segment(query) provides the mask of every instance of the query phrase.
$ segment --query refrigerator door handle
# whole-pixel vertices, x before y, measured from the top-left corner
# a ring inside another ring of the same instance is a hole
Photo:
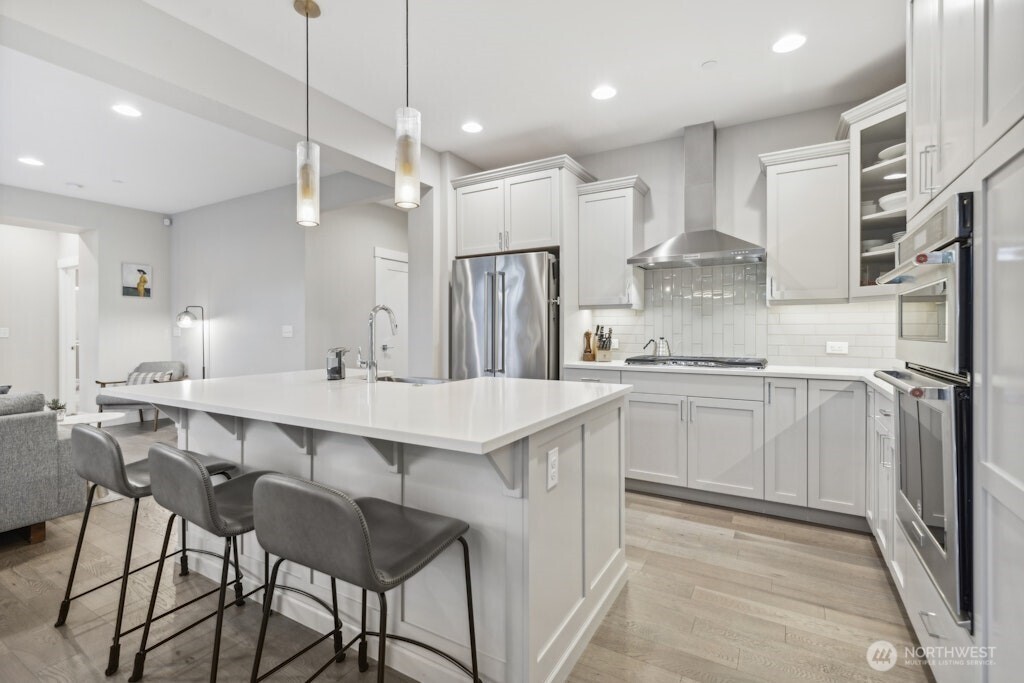
[[[506,302],[507,298],[506,291],[506,274],[503,270],[496,274],[500,279],[501,313],[501,365],[497,372],[505,373],[506,369]],[[496,297],[498,291],[496,286]]]
[[[494,318],[496,308],[497,288],[497,273],[489,271],[485,273],[487,281],[491,288],[487,309],[488,309],[488,319],[490,341],[489,348],[489,357],[485,368],[485,372],[493,374],[495,371],[494,367],[496,355],[496,342]]]

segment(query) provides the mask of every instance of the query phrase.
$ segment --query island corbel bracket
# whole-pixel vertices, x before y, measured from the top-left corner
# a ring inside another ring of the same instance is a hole
[[[308,455],[316,455],[315,430],[297,426],[278,423],[272,423],[291,441],[302,451]]]
[[[523,498],[523,467],[526,444],[525,440],[521,440],[515,443],[506,446],[496,451],[486,454],[488,460],[501,479],[504,486],[503,494],[508,497]]]
[[[169,417],[180,429],[188,429],[188,409],[164,405],[154,405],[155,408]]]
[[[402,472],[403,444],[386,440],[367,437],[363,437],[367,443],[384,461],[387,465],[388,472],[397,474]]]
[[[206,413],[209,417],[226,431],[235,437],[239,441],[243,440],[242,419],[238,417],[216,413]]]

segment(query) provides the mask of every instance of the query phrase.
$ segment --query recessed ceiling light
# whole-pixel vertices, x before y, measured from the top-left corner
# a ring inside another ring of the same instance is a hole
[[[473,121],[468,122],[464,123],[461,127],[464,132],[471,133],[479,133],[484,129],[480,123]]]
[[[903,179],[907,177],[907,173],[903,172],[898,172],[896,173],[888,174],[883,177],[884,180],[896,180]]]
[[[609,85],[602,85],[597,87],[592,91],[591,95],[594,99],[601,100],[605,100],[613,98],[617,94],[617,90],[613,87]]]
[[[807,37],[801,34],[794,33],[788,34],[782,37],[773,44],[772,50],[777,53],[786,53],[794,51],[806,44]]]
[[[112,106],[113,111],[123,116],[130,117],[137,117],[141,116],[141,111],[130,105],[121,103],[123,104],[117,104]]]
[[[44,166],[44,162],[40,160],[33,157],[23,156],[25,157],[19,157],[18,161],[26,165],[39,167]]]

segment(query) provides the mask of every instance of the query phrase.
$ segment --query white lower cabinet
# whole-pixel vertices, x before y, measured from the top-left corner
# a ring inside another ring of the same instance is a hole
[[[767,378],[765,383],[764,434],[764,500],[802,506],[807,506],[807,379]]]
[[[808,380],[808,507],[864,517],[865,513],[866,480],[865,457],[866,394],[864,384],[858,381]]]
[[[681,396],[654,394],[633,393],[628,396],[628,450],[627,477],[640,480],[683,486],[687,486],[687,423],[684,418],[687,398]]]
[[[687,470],[689,488],[759,499],[764,498],[764,404],[758,401],[712,398],[692,398],[688,400]]]

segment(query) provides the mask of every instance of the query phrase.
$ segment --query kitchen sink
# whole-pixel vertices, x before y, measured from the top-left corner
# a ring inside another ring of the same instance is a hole
[[[386,382],[407,383],[416,385],[441,384],[450,382],[452,380],[446,379],[419,377],[378,376],[378,382]]]

